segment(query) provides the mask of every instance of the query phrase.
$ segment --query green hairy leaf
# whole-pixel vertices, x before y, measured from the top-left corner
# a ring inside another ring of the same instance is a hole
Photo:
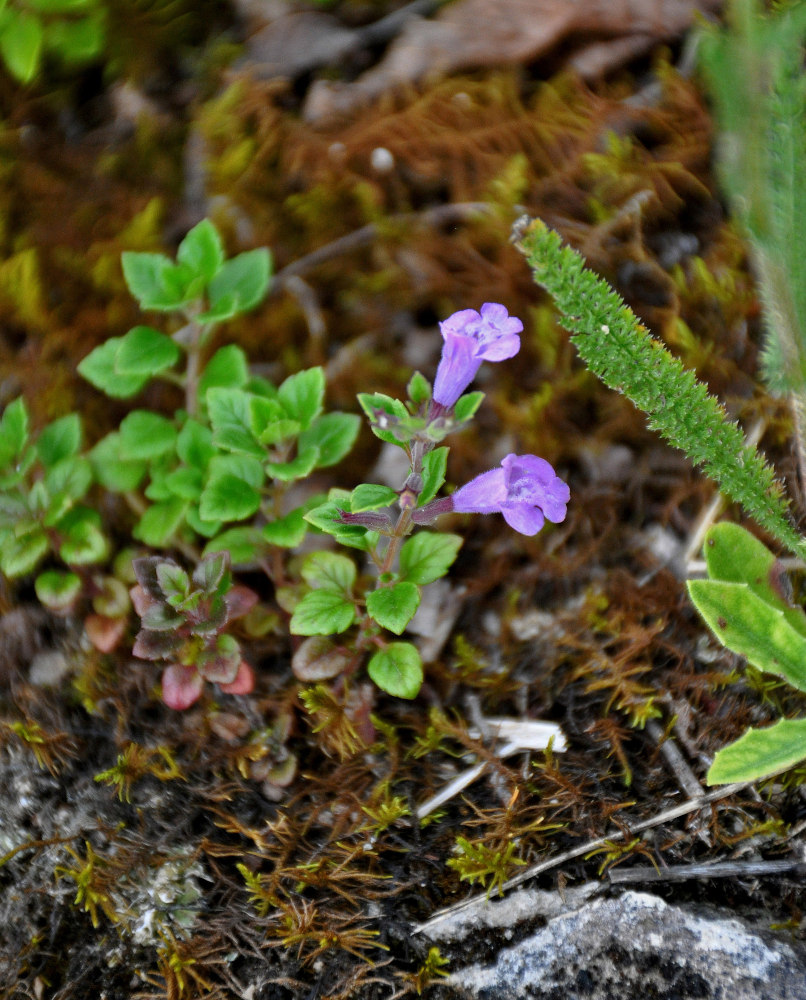
[[[402,633],[415,614],[420,602],[420,590],[415,584],[408,582],[400,582],[391,586],[370,592],[367,596],[367,610],[374,621],[398,635]]]
[[[683,365],[649,334],[615,291],[602,279],[584,267],[583,257],[562,243],[560,237],[539,220],[518,224],[516,245],[526,256],[536,281],[551,293],[583,361],[605,384],[624,393],[648,415],[648,425],[681,450],[719,484],[721,490],[738,503],[770,533],[795,553],[806,556],[806,544],[792,526],[780,483],[755,450],[745,445],[740,427],[729,420],[721,406]]]
[[[763,778],[794,766],[806,758],[806,719],[784,719],[771,726],[763,729],[752,728],[732,744],[717,752],[706,779],[709,785],[749,781]]]
[[[117,371],[116,365],[117,353],[123,339],[112,337],[95,349],[78,364],[78,372],[95,387],[112,398],[128,398],[138,393],[149,380],[149,375],[121,374]]]
[[[412,644],[405,642],[395,642],[373,655],[368,665],[368,673],[377,686],[393,696],[412,700],[419,693],[423,679],[423,668],[420,654]]]
[[[294,609],[289,626],[291,633],[298,635],[328,635],[341,633],[351,626],[355,618],[355,605],[334,590],[318,589],[306,594]]]
[[[400,577],[412,583],[422,585],[430,583],[444,576],[456,558],[462,543],[461,537],[453,534],[444,534],[428,531],[419,531],[403,544],[400,554]]]
[[[114,367],[116,375],[129,376],[152,376],[170,367],[178,361],[181,353],[179,347],[171,338],[148,326],[136,326],[120,339],[114,355]]]

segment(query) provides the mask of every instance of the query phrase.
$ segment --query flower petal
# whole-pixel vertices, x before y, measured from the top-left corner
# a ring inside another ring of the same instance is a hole
[[[502,509],[502,513],[507,523],[515,530],[525,535],[532,536],[538,533],[544,525],[545,520],[543,514],[539,508],[531,506],[527,503],[517,503],[507,505]]]
[[[504,472],[500,467],[481,474],[459,489],[452,495],[453,509],[460,512],[491,513],[499,511],[507,496]]]
[[[433,391],[433,399],[448,409],[452,406],[474,378],[481,364],[481,358],[476,357],[477,342],[472,338],[450,330],[443,330],[444,342],[442,355],[436,374]]]

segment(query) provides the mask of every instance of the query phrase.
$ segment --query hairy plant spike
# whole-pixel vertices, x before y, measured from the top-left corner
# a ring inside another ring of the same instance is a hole
[[[685,453],[732,499],[740,503],[761,526],[793,552],[806,557],[806,543],[792,527],[782,489],[772,470],[753,449],[746,445],[740,427],[728,419],[721,405],[683,364],[654,339],[612,287],[585,267],[582,256],[563,244],[559,235],[537,219],[517,222],[514,235],[515,246],[526,256],[535,280],[551,294],[583,362],[609,387],[619,390],[648,415],[648,425]]]

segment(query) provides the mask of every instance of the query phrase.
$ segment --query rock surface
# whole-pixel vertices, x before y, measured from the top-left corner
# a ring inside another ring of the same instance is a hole
[[[565,893],[565,903],[556,893],[526,892],[461,913],[452,921],[431,928],[428,935],[441,940],[461,938],[465,947],[454,954],[474,955],[478,960],[459,969],[455,959],[450,982],[477,1000],[627,1000],[637,997],[658,1000],[802,1000],[806,997],[806,949],[738,919],[701,908],[672,906],[650,893],[629,891],[613,898],[594,898],[592,885]],[[525,922],[535,929],[485,962],[484,942],[496,927],[514,938]]]

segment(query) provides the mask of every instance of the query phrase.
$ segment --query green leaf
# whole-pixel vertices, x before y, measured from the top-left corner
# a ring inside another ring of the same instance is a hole
[[[794,552],[806,557],[806,543],[791,524],[786,500],[772,470],[746,442],[740,426],[729,420],[718,402],[684,365],[650,334],[607,283],[585,267],[581,256],[561,242],[560,236],[539,220],[532,220],[527,226],[518,226],[516,247],[526,255],[535,280],[551,293],[583,361],[605,384],[627,395],[648,417],[649,426],[704,467],[705,472],[719,484],[722,491],[735,500],[771,534]]]
[[[308,428],[316,417],[321,413],[324,399],[325,381],[324,370],[319,366],[290,375],[278,388],[278,397],[289,417],[299,422],[303,429]]]
[[[164,284],[166,275],[174,266],[170,259],[162,254],[134,252],[124,252],[121,257],[122,268],[125,280],[131,294],[136,298],[143,309],[151,309],[162,310],[166,308],[164,304],[166,293]],[[172,309],[176,306],[171,304],[168,308]]]
[[[355,618],[355,608],[353,603],[334,590],[318,589],[306,594],[296,606],[289,624],[290,633],[298,635],[329,635],[341,633],[351,626]]]
[[[217,453],[212,441],[212,432],[209,428],[192,418],[188,418],[179,431],[176,443],[176,452],[181,461],[193,469],[204,471],[207,467],[210,461]]]
[[[710,785],[750,781],[764,778],[799,764],[806,758],[806,719],[784,719],[767,728],[749,730],[735,742],[717,752],[705,780]]]
[[[157,547],[163,547],[171,540],[182,523],[184,519],[187,503],[179,498],[173,498],[153,505],[146,510],[133,530],[134,537],[148,546]]]
[[[65,537],[59,549],[60,558],[68,565],[86,565],[99,562],[105,559],[108,553],[109,545],[101,529],[101,522],[98,513],[87,508],[74,508],[58,526],[59,530]]]
[[[391,505],[398,501],[398,493],[389,487],[375,484],[361,484],[354,489],[350,497],[350,512],[355,513],[374,510]]]
[[[128,398],[138,393],[150,379],[148,375],[122,375],[117,372],[115,365],[118,348],[123,338],[111,338],[96,348],[79,363],[78,372],[96,388],[113,398]]]
[[[102,52],[105,39],[105,31],[103,16],[100,12],[92,16],[84,17],[74,20],[62,19],[48,23],[45,44],[48,51],[57,55],[66,62],[73,64],[92,60]]]
[[[355,582],[356,576],[356,567],[352,560],[346,556],[326,551],[318,551],[308,555],[302,564],[301,575],[311,588],[331,590],[345,595],[349,595]]]
[[[51,503],[59,497],[64,497],[71,503],[81,499],[89,488],[92,482],[92,470],[90,462],[81,455],[66,457],[47,470],[43,482],[46,490],[51,498]]]
[[[285,482],[289,482],[304,478],[317,466],[319,454],[318,447],[310,446],[299,452],[293,460],[286,462],[274,462],[268,461],[264,463],[267,474],[275,479]]]
[[[204,487],[203,474],[201,470],[182,467],[171,472],[164,477],[163,482],[169,493],[173,495],[189,501],[198,501]],[[164,495],[161,499],[168,499]],[[153,496],[149,498],[158,499]]]
[[[0,37],[0,53],[10,72],[22,83],[29,83],[35,76],[39,67],[44,37],[44,32],[41,20],[33,14],[15,10],[7,21]]]
[[[251,516],[260,508],[261,494],[242,479],[228,474],[213,476],[207,483],[202,493],[199,506],[200,517],[207,520],[216,520],[224,522],[242,520]]]
[[[349,526],[341,523],[339,519],[341,512],[350,510],[350,503],[349,494],[345,491],[331,490],[328,500],[309,511],[305,516],[306,521],[320,530],[334,537],[340,544],[367,551],[377,543],[378,536],[376,532],[371,532],[361,526]]]
[[[236,389],[243,387],[249,379],[248,364],[245,352],[238,345],[227,345],[215,352],[207,364],[199,381],[198,390],[198,400],[205,404],[208,391],[213,388]]]
[[[271,256],[265,247],[240,254],[222,265],[209,284],[208,293],[211,305],[210,315],[217,320],[222,320],[250,310],[260,303],[268,291],[271,269]]]
[[[177,432],[173,422],[164,417],[146,410],[134,410],[121,420],[120,431],[121,457],[128,460],[151,459],[174,450],[177,438]]]
[[[207,394],[207,404],[213,431],[213,443],[219,447],[252,456],[261,459],[265,457],[265,450],[256,440],[251,430],[250,395],[241,389],[219,388],[211,388]]]
[[[277,399],[260,395],[250,394],[250,428],[252,433],[261,444],[274,444],[288,437],[298,435],[300,428],[298,422],[286,419],[285,411]],[[280,424],[289,426],[278,427]]]
[[[203,552],[204,556],[217,552],[228,552],[232,566],[253,564],[257,561],[258,553],[264,549],[261,540],[261,534],[259,530],[251,526],[239,526],[220,533],[207,544]]]
[[[307,532],[307,523],[304,516],[306,512],[305,507],[301,507],[292,511],[283,517],[274,520],[265,525],[262,530],[262,538],[270,544],[288,548],[295,548],[301,543]]]
[[[458,423],[470,420],[475,415],[486,395],[480,391],[474,391],[463,395],[455,402],[454,411],[454,420]]]
[[[448,448],[443,446],[437,448],[426,454],[423,458],[423,487],[418,499],[418,507],[426,504],[435,497],[445,480],[447,466]]]
[[[75,455],[80,449],[82,436],[81,423],[78,414],[72,413],[54,421],[44,429],[37,440],[36,449],[39,459],[45,467],[50,467],[68,457]]]
[[[158,563],[156,570],[156,575],[160,588],[168,603],[174,608],[188,596],[190,588],[190,579],[186,571],[171,561],[166,561]]]
[[[113,492],[124,493],[136,489],[142,480],[147,468],[146,461],[120,459],[121,446],[120,433],[112,432],[97,443],[89,453],[89,457],[95,478],[100,485]]]
[[[402,447],[402,443],[392,430],[399,422],[405,426],[410,421],[410,415],[401,401],[380,393],[360,393],[357,398],[369,421],[373,434],[385,442]]]
[[[13,529],[0,530],[0,569],[9,578],[13,578],[26,575],[32,571],[50,549],[50,542],[41,527],[20,536],[16,535]]]
[[[799,606],[792,607],[784,598],[779,577],[781,570],[780,563],[766,546],[741,526],[728,522],[721,522],[711,527],[706,534],[704,541],[704,553],[710,578],[726,582],[746,583],[759,598],[781,611],[790,625],[806,637],[806,615]]]
[[[63,611],[68,610],[80,593],[82,588],[81,578],[76,573],[48,570],[38,575],[34,583],[35,591],[40,603],[54,611]]]
[[[688,592],[697,609],[724,646],[748,659],[750,663],[762,670],[782,677],[801,691],[806,691],[806,637],[789,624],[784,612],[765,602],[745,584],[706,580],[692,580],[687,582]]]
[[[177,258],[178,262],[187,266],[198,276],[209,282],[219,270],[224,262],[224,253],[221,238],[216,228],[209,219],[204,219],[191,229],[182,241],[178,249]]]
[[[184,514],[185,520],[189,527],[198,534],[206,538],[212,538],[220,533],[222,526],[221,520],[207,520],[201,517],[199,511],[198,504],[190,503]]]
[[[407,540],[401,548],[399,565],[401,578],[420,585],[430,583],[444,576],[456,558],[462,543],[461,537],[453,534],[444,534],[427,531],[420,531]]]
[[[150,377],[174,365],[182,354],[176,343],[170,337],[150,327],[141,325],[131,328],[118,342],[114,358],[114,368],[117,375],[130,376]]]
[[[337,464],[351,449],[359,432],[361,420],[357,415],[338,412],[334,412],[319,417],[305,430],[299,436],[298,449],[302,451],[314,445],[319,451],[317,468],[329,467]]]
[[[432,394],[432,388],[429,382],[419,371],[415,371],[410,380],[407,387],[408,398],[417,406],[424,404],[430,401]]]
[[[29,428],[29,416],[23,397],[18,397],[6,407],[0,420],[0,467],[4,467],[15,461],[21,454],[28,440]]]
[[[408,582],[401,582],[388,587],[376,589],[367,595],[367,612],[380,625],[398,635],[402,633],[415,614],[420,602],[420,590],[415,584]]]
[[[260,491],[263,486],[265,479],[263,468],[260,462],[249,456],[238,454],[230,455],[217,455],[210,462],[208,468],[208,479],[225,475],[231,475],[245,482],[255,490]]]
[[[396,642],[374,654],[368,665],[369,676],[380,689],[396,697],[412,699],[418,694],[423,682],[423,670],[421,658],[416,648],[412,644],[405,642]]]

